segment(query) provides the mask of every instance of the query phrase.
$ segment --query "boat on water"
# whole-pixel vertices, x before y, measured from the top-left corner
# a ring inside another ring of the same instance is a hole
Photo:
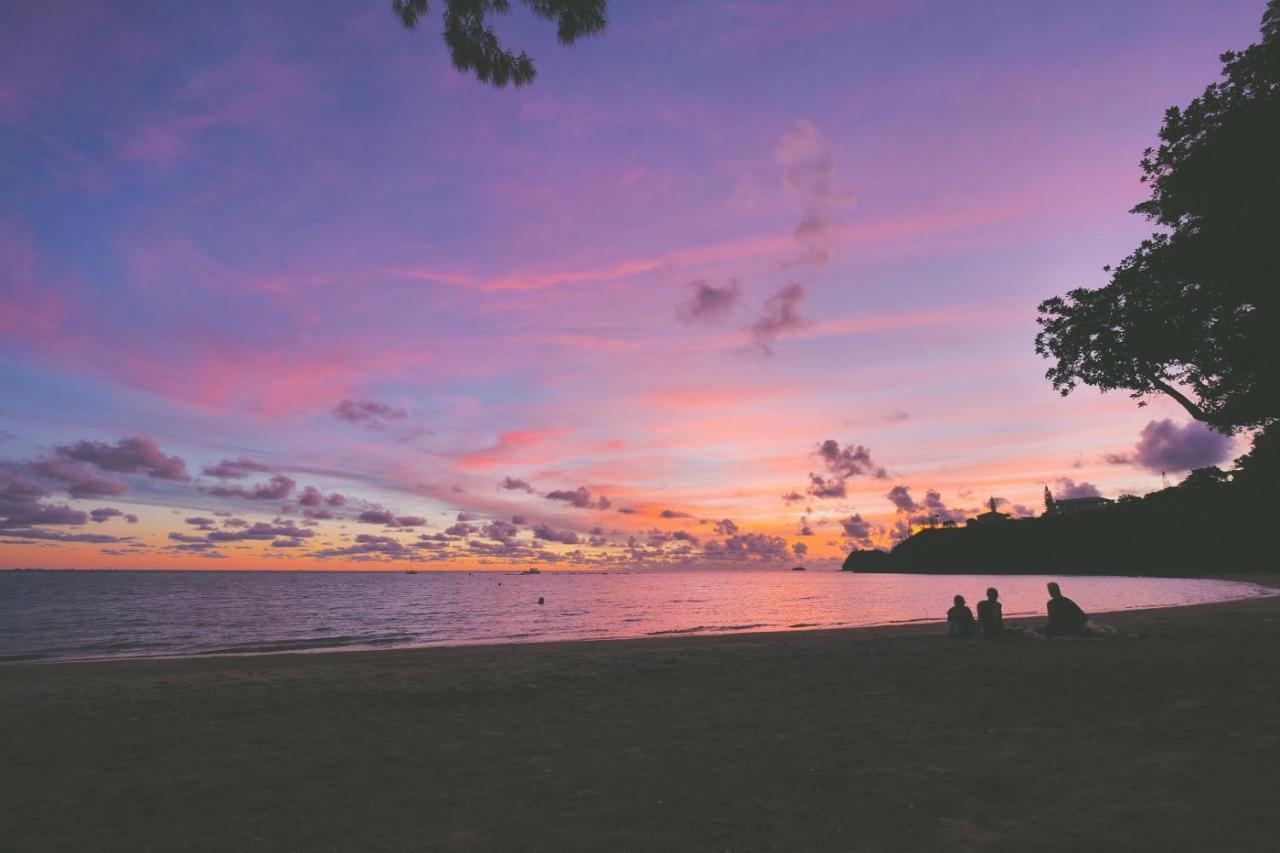
[[[791,571],[795,572],[802,571],[807,571],[806,567],[802,566],[796,566],[791,569]]]
[[[538,568],[534,567],[528,567],[525,571],[518,573],[524,575],[532,575],[541,574],[541,572]]]
[[[416,575],[419,571],[410,569],[411,570],[406,570],[405,573],[411,575]]]

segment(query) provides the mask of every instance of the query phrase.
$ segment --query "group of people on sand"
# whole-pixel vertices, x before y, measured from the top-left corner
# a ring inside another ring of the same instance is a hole
[[[954,605],[947,613],[948,635],[952,637],[994,639],[1010,633],[1029,633],[1035,637],[1089,636],[1095,633],[1107,633],[1099,626],[1094,626],[1084,612],[1074,601],[1062,594],[1058,583],[1050,582],[1047,586],[1050,598],[1047,604],[1048,623],[1040,628],[1025,632],[1020,628],[1006,629],[1003,623],[1002,607],[997,589],[993,587],[986,590],[986,599],[977,603],[977,619],[961,594],[954,597]]]

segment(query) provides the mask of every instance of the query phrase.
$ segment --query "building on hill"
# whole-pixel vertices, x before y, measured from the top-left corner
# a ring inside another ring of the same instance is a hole
[[[996,501],[994,497],[990,497],[988,502],[989,510],[974,517],[967,520],[966,525],[983,524],[1006,521],[1010,520],[1010,515],[996,511]]]
[[[1089,496],[1077,498],[1056,499],[1052,507],[1046,514],[1059,515],[1069,515],[1092,511],[1108,506],[1115,502],[1111,499],[1099,496]]]

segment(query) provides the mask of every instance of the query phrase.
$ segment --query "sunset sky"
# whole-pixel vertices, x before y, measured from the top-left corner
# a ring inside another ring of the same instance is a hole
[[[1126,210],[1144,197],[1137,163],[1169,105],[1185,103],[1218,76],[1218,54],[1256,41],[1261,0],[1090,2],[640,2],[612,0],[607,32],[562,49],[550,27],[517,8],[500,30],[539,65],[533,85],[496,91],[452,70],[434,16],[414,33],[402,29],[385,2],[92,3],[5,4],[0,30],[0,567],[147,568],[619,568],[638,565],[832,565],[854,547],[884,547],[930,515],[961,522],[994,496],[1008,513],[1040,512],[1046,484],[1058,495],[1146,493],[1202,464],[1229,464],[1245,444],[1199,430],[1175,404],[1086,391],[1059,398],[1033,350],[1036,303],[1077,286],[1095,286],[1152,228]]]

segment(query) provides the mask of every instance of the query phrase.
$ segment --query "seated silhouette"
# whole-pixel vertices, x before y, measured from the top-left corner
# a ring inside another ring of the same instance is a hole
[[[998,599],[999,595],[995,588],[988,588],[986,593],[987,597],[985,601],[980,601],[977,606],[978,633],[981,638],[996,638],[1001,636],[1004,631],[1002,617],[1002,606]]]
[[[974,636],[975,630],[975,621],[972,611],[966,606],[964,597],[957,594],[954,598],[954,606],[947,613],[948,637],[969,638]]]
[[[1085,625],[1088,621],[1088,617],[1076,603],[1062,594],[1059,585],[1055,582],[1049,582],[1047,587],[1051,597],[1047,604],[1048,622],[1043,632],[1048,636],[1079,636],[1083,634]]]

